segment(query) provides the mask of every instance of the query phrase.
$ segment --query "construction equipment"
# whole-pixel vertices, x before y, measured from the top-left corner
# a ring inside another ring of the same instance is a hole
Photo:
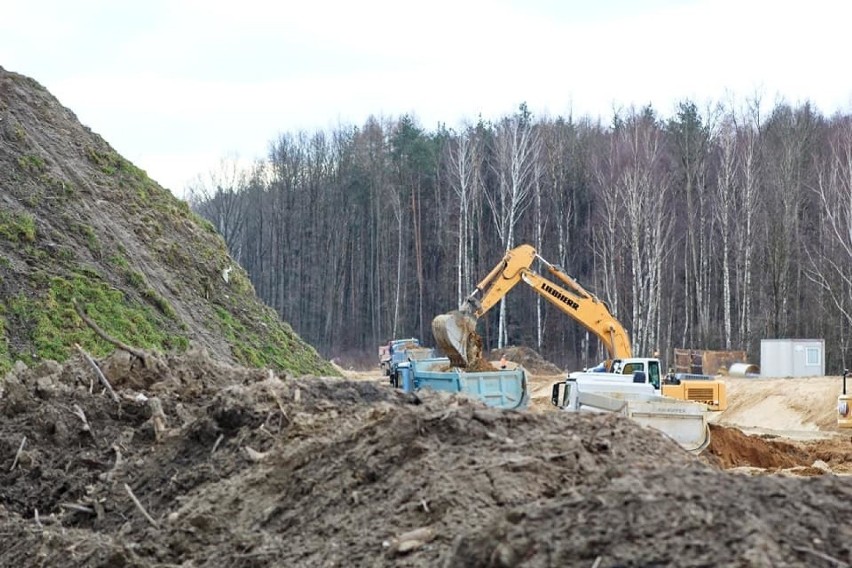
[[[439,346],[456,366],[469,367],[481,357],[481,340],[475,330],[477,319],[486,313],[522,281],[562,311],[598,337],[612,358],[593,370],[607,374],[611,378],[613,373],[631,375],[640,370],[649,382],[664,395],[683,400],[691,400],[705,404],[712,410],[723,410],[727,407],[724,382],[708,378],[671,377],[669,381],[662,381],[659,359],[632,357],[632,349],[628,334],[621,323],[613,316],[605,302],[587,290],[559,267],[544,260],[531,245],[523,244],[507,252],[503,258],[479,284],[458,310],[437,316],[432,323],[433,333]],[[531,266],[537,258],[550,275],[560,283],[556,283],[535,272]]]
[[[497,369],[487,365],[481,365],[475,370],[468,370],[451,365],[449,358],[437,356],[433,349],[420,346],[419,340],[413,338],[389,342],[391,356],[384,355],[385,350],[380,348],[380,356],[383,364],[387,363],[388,374],[391,385],[407,392],[411,392],[428,389],[447,392],[461,393],[480,400],[489,406],[506,409],[523,409],[529,404],[529,396],[525,370],[521,367],[513,365],[509,368]]]
[[[532,246],[524,244],[510,250],[488,275],[480,281],[475,290],[466,300],[459,310],[438,316],[432,321],[433,333],[439,345],[454,363],[458,361],[460,366],[468,366],[480,357],[481,339],[474,338],[477,319],[486,313],[520,282],[524,282],[566,314],[573,318],[597,336],[614,358],[630,358],[631,348],[627,333],[619,321],[613,317],[605,303],[586,290],[576,281],[556,266],[549,263],[539,256]],[[562,286],[548,280],[531,269],[532,264],[537,259],[542,262],[552,276],[561,282]]]
[[[638,370],[633,377],[621,375],[606,377],[599,373],[573,373],[564,381],[553,385],[551,402],[559,408],[570,411],[586,411],[611,412],[624,415],[643,425],[657,429],[667,435],[688,451],[698,454],[710,444],[710,434],[705,406],[660,395]]]
[[[379,346],[380,367],[385,375],[392,378],[395,365],[407,359],[407,351],[411,349],[420,347],[419,339],[415,338],[401,339],[391,340],[389,343]]]

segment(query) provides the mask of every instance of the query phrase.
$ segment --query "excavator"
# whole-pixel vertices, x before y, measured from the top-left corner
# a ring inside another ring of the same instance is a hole
[[[433,334],[438,345],[448,356],[453,366],[469,369],[482,359],[482,341],[476,330],[477,321],[512,290],[518,283],[523,282],[585,328],[597,336],[611,357],[592,371],[630,375],[640,372],[663,396],[702,403],[710,410],[724,410],[727,406],[724,383],[710,378],[668,376],[661,377],[659,360],[655,358],[634,358],[628,334],[621,323],[614,317],[605,302],[587,290],[559,267],[542,258],[531,245],[523,244],[508,251],[500,262],[477,285],[458,310],[434,317],[432,324]],[[551,281],[531,268],[537,259],[558,283]]]

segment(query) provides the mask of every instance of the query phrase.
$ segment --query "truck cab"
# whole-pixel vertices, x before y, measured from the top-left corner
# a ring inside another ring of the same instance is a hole
[[[411,337],[413,338],[391,340],[388,344],[380,346],[379,351],[380,366],[384,375],[388,376],[391,383],[393,384],[397,366],[408,360],[408,350],[420,348],[420,339]]]
[[[634,376],[634,373],[639,372],[644,373],[645,382],[650,383],[656,391],[661,389],[661,367],[659,359],[653,358],[629,358],[627,359],[616,359],[613,363],[613,373]]]
[[[710,410],[719,411],[727,409],[726,392],[724,383],[706,375],[684,374],[662,375],[660,360],[656,358],[624,358],[613,360],[608,367],[604,363],[594,368],[569,374],[569,378],[583,377],[633,383],[640,380],[651,385],[656,393],[667,397],[705,404]],[[641,373],[641,379],[637,379],[637,373]],[[624,381],[624,376],[633,378]]]

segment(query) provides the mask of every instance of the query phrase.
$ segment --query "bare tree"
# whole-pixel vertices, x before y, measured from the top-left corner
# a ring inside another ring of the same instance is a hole
[[[600,264],[601,270],[595,270],[603,297],[616,317],[621,313],[621,298],[619,282],[625,277],[623,258],[624,241],[622,231],[625,203],[621,196],[618,177],[621,146],[616,135],[606,137],[599,131],[592,155],[592,171],[596,186],[596,214],[592,220],[592,248],[594,252],[596,266]],[[605,357],[599,343],[597,358]]]
[[[738,134],[738,177],[736,201],[740,215],[740,226],[737,232],[737,252],[735,262],[738,275],[736,279],[738,291],[739,304],[738,324],[740,343],[750,350],[752,341],[752,288],[755,242],[755,222],[759,200],[760,151],[761,145],[760,134],[762,126],[761,117],[761,99],[756,95],[749,103],[745,111],[740,113],[732,111],[733,118],[736,122]]]
[[[446,150],[449,173],[449,183],[459,200],[458,207],[458,213],[459,221],[457,243],[457,297],[459,306],[471,290],[473,277],[470,256],[470,245],[472,237],[472,220],[471,207],[476,198],[477,189],[481,183],[479,177],[480,166],[476,162],[481,159],[481,153],[477,147],[477,139],[471,129],[467,128],[449,141]]]
[[[766,143],[764,150],[773,167],[766,170],[767,194],[764,203],[766,216],[764,226],[766,237],[767,270],[770,301],[769,333],[778,338],[788,334],[792,323],[800,315],[799,300],[801,293],[802,257],[800,243],[802,209],[805,197],[803,189],[808,184],[808,171],[816,125],[808,104],[796,109],[784,104],[776,106],[766,125]]]
[[[631,112],[616,133],[616,150],[619,154],[616,182],[617,191],[624,204],[623,230],[626,238],[630,262],[632,309],[633,345],[637,353],[649,353],[658,349],[662,292],[662,266],[669,252],[673,216],[669,213],[672,177],[664,167],[663,135],[650,109],[645,109],[642,113]]]
[[[819,199],[821,223],[820,239],[812,243],[808,250],[809,265],[805,272],[808,279],[818,285],[828,296],[848,327],[852,327],[852,120],[846,118],[836,129],[830,142],[830,153],[820,164],[815,192]],[[843,361],[845,366],[846,355],[844,350]]]
[[[535,163],[539,158],[540,142],[525,106],[523,104],[519,113],[502,121],[497,127],[495,135],[495,162],[492,166],[497,174],[498,184],[496,191],[486,191],[484,195],[491,210],[496,230],[506,253],[514,246],[516,224],[530,203],[536,172]],[[498,331],[498,347],[502,347],[507,343],[506,322],[506,303],[504,298],[500,304]]]
[[[537,162],[541,164],[542,171],[539,177],[542,190],[537,192],[537,200],[536,247],[539,251],[544,249],[544,236],[548,231],[548,221],[552,220],[552,225],[556,230],[556,260],[564,269],[568,264],[568,252],[571,248],[571,227],[574,220],[574,189],[571,185],[571,173],[579,166],[574,163],[572,152],[576,138],[573,122],[558,119],[554,121],[545,121],[540,125],[542,144],[542,159]],[[542,298],[536,295],[537,343],[539,351],[543,349],[544,331],[544,323],[542,315]],[[541,192],[547,196],[543,210],[541,202]]]
[[[669,128],[674,145],[679,171],[676,196],[683,198],[685,207],[681,210],[682,222],[679,228],[685,243],[682,255],[684,270],[690,277],[684,279],[684,327],[682,341],[684,345],[696,343],[706,345],[710,335],[710,318],[712,302],[711,286],[713,278],[711,261],[713,257],[711,236],[713,219],[710,213],[710,198],[707,181],[708,159],[710,155],[710,117],[702,117],[696,104],[690,100],[679,104],[676,118],[670,121]]]
[[[716,190],[715,212],[718,221],[721,238],[722,260],[722,283],[723,345],[726,350],[730,350],[732,345],[731,265],[730,254],[730,245],[732,238],[732,232],[737,164],[737,136],[735,122],[729,118],[723,122],[717,137],[718,167]]]
[[[249,173],[240,164],[237,156],[221,158],[216,168],[208,172],[205,176],[199,175],[188,186],[188,200],[191,207],[212,222],[217,231],[224,239],[232,256],[240,263],[242,256],[243,232],[245,228],[247,203],[242,194],[248,186]]]

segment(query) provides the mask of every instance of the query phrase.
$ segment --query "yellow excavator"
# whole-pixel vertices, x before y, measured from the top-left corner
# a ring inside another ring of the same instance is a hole
[[[639,370],[664,396],[703,403],[711,410],[723,410],[727,407],[725,383],[707,378],[670,376],[665,378],[661,377],[659,360],[655,358],[633,358],[629,336],[621,323],[613,316],[605,302],[584,288],[561,269],[542,258],[531,245],[523,244],[507,252],[503,258],[479,284],[458,310],[433,318],[432,327],[437,344],[449,357],[452,365],[464,368],[474,366],[481,358],[482,342],[476,330],[477,319],[485,314],[519,283],[524,282],[562,311],[598,337],[611,357],[596,369],[607,373],[632,374]],[[537,258],[558,283],[549,280],[531,268]]]

